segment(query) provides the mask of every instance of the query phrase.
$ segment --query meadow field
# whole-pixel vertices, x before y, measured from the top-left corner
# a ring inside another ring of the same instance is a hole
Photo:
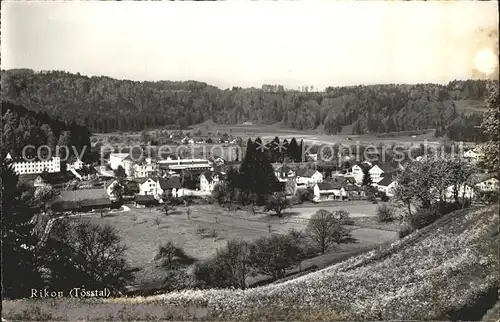
[[[246,210],[226,210],[216,205],[194,205],[187,207],[177,207],[167,216],[161,209],[153,208],[136,208],[131,206],[129,211],[108,214],[102,218],[98,215],[77,217],[73,220],[87,220],[100,225],[108,224],[116,228],[119,235],[128,248],[126,252],[128,261],[133,266],[141,269],[136,274],[136,284],[141,285],[161,281],[166,275],[165,270],[154,261],[160,245],[170,241],[184,250],[187,255],[196,260],[205,260],[215,255],[217,249],[225,246],[227,241],[234,239],[249,241],[274,233],[286,233],[291,228],[303,231],[307,224],[309,217],[319,209],[326,209],[330,211],[344,210],[352,214],[352,218],[371,217],[375,215],[376,205],[361,201],[357,202],[320,205],[293,208],[289,210],[284,218],[277,218],[268,213],[259,213],[254,214]],[[353,245],[340,245],[335,252],[357,249],[386,242],[394,239],[398,236],[395,231],[374,229],[369,225],[351,226],[353,236],[358,241]]]
[[[208,136],[215,137],[217,132],[221,134],[227,133],[236,137],[242,137],[244,141],[250,138],[260,137],[266,140],[270,140],[277,136],[281,138],[286,138],[290,139],[293,137],[318,144],[325,143],[337,143],[352,144],[357,141],[368,144],[377,143],[417,143],[427,141],[431,144],[438,144],[442,142],[442,138],[438,138],[434,137],[435,129],[431,129],[414,131],[409,131],[355,135],[351,134],[352,126],[344,126],[340,133],[333,135],[324,134],[323,128],[301,130],[286,128],[281,121],[273,124],[218,124],[210,120],[202,123],[190,126],[189,129],[182,130],[185,133],[189,132],[192,134],[196,132],[200,132],[202,136]],[[94,136],[100,139],[106,140],[113,136],[118,137],[123,141],[129,140],[138,142],[141,132],[111,132],[109,133],[94,133]],[[468,114],[480,111],[484,109],[484,102],[480,101],[456,101],[457,111]],[[145,131],[150,133],[156,131],[156,129]]]

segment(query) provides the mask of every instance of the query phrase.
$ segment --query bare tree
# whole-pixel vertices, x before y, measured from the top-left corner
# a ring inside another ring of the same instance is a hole
[[[154,221],[155,225],[156,224],[159,230],[159,226],[161,223],[162,222],[160,217],[157,217]]]
[[[311,240],[320,250],[323,255],[328,248],[335,244],[345,243],[352,239],[350,233],[342,225],[339,219],[332,213],[326,210],[320,209],[310,219],[306,229],[308,235]]]

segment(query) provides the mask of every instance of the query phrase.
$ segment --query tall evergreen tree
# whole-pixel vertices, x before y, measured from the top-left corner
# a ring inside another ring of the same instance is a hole
[[[300,149],[295,137],[293,137],[290,142],[289,147],[289,151],[288,155],[292,161],[297,162],[301,161],[299,160],[297,160],[297,151]]]
[[[372,184],[372,182],[371,175],[370,175],[368,167],[364,167],[363,170],[363,176],[362,185],[364,186],[368,186]]]

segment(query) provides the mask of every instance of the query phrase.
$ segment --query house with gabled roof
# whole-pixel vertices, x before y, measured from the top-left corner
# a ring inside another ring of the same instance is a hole
[[[296,173],[293,169],[286,165],[284,165],[275,169],[275,175],[279,181],[286,181],[290,178],[292,178],[296,176]]]
[[[214,189],[215,185],[223,180],[224,180],[224,173],[216,171],[204,171],[200,176],[200,189],[201,191],[210,192]]]
[[[175,176],[173,176],[169,178],[161,178],[161,177],[157,179],[157,195],[159,196],[163,196],[167,194],[169,194],[174,197],[180,197],[181,195],[181,183],[179,177]]]
[[[61,191],[59,195],[54,199],[45,204],[56,213],[74,211],[83,211],[102,210],[111,209],[112,204],[105,189],[99,188],[97,189],[86,189],[70,191]]]
[[[370,175],[372,183],[377,183],[382,180],[383,176],[382,174],[387,173],[394,173],[400,170],[399,166],[391,163],[392,162],[374,162],[372,167],[368,171]]]
[[[483,191],[498,191],[499,189],[499,181],[497,177],[493,174],[478,174],[476,177],[476,182],[475,186],[478,190]]]
[[[362,200],[366,199],[366,194],[365,190],[358,186],[354,184],[348,182],[346,186],[344,188],[347,194],[347,199],[350,200]]]
[[[326,181],[324,182],[316,183],[313,188],[314,196],[314,200],[316,201],[335,200],[342,199],[347,197],[347,192],[343,186],[340,182],[332,181]]]
[[[361,184],[363,180],[364,176],[364,171],[368,171],[371,167],[371,165],[367,163],[357,163],[351,167],[351,176],[355,179],[356,183]]]
[[[150,207],[158,205],[159,202],[158,201],[153,195],[136,195],[134,199],[134,205],[137,207]]]
[[[139,187],[139,195],[150,195],[157,196],[158,194],[157,190],[158,184],[157,179],[155,178],[150,177],[146,177],[144,178],[137,178],[137,180]]]
[[[373,185],[378,189],[376,190],[378,190],[385,193],[388,197],[393,197],[395,192],[395,189],[397,185],[397,183],[395,180],[396,175],[393,171],[393,173],[383,173],[382,175],[382,179]]]
[[[323,180],[323,176],[319,171],[311,169],[307,169],[301,168],[296,171],[296,179],[297,185],[312,185],[317,183],[321,183]]]
[[[480,148],[476,147],[476,148],[468,150],[464,152],[463,156],[467,161],[472,162],[479,162],[483,156],[484,155]]]

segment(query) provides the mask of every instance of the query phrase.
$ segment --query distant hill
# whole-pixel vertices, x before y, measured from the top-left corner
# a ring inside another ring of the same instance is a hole
[[[126,131],[135,131],[166,126],[184,128],[210,119],[219,124],[241,124],[248,121],[254,124],[273,124],[281,121],[284,127],[301,130],[321,128],[327,134],[344,133],[351,128],[351,134],[380,133],[438,128],[438,135],[448,134],[448,127],[452,124],[466,128],[476,126],[480,115],[476,107],[469,110],[461,102],[465,100],[479,102],[485,99],[487,80],[453,81],[446,85],[432,84],[403,85],[397,84],[341,87],[329,87],[324,92],[272,91],[253,88],[225,90],[198,81],[174,82],[169,81],[147,82],[114,79],[107,77],[91,77],[59,71],[35,72],[31,70],[17,70],[5,70],[1,72],[2,82],[1,94],[4,99],[36,111],[43,111],[70,122],[74,120],[97,132]]]

